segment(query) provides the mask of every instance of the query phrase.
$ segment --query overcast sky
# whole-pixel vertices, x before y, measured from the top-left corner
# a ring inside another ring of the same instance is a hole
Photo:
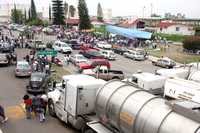
[[[149,16],[151,12],[151,3],[153,8],[153,12],[158,13],[156,14],[164,15],[165,12],[170,12],[174,14],[181,13],[186,14],[187,17],[194,18],[200,18],[200,10],[199,6],[200,4],[200,0],[86,0],[89,10],[89,14],[92,15],[96,15],[97,6],[98,2],[100,2],[102,6],[102,8],[111,8],[113,13],[113,16],[143,16],[143,9],[145,6],[144,12],[145,16]],[[41,7],[48,7],[49,3],[52,0],[35,0],[35,2],[39,9],[41,9]],[[3,3],[15,1],[17,3],[28,3],[31,1],[29,0],[0,0],[0,3]],[[77,5],[77,0],[66,0],[68,3]]]

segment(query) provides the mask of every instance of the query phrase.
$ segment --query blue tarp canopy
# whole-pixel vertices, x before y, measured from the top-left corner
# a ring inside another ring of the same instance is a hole
[[[106,27],[106,31],[110,32],[114,34],[120,35],[126,37],[130,39],[136,39],[134,38],[143,39],[150,39],[152,34],[153,33],[142,31],[141,31],[134,29],[130,29],[114,26],[109,26],[111,25],[107,26]]]

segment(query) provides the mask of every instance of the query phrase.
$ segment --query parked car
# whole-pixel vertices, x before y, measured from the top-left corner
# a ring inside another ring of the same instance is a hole
[[[97,67],[93,69],[89,69],[83,70],[83,71],[82,73],[87,75],[92,76],[96,78],[99,78],[105,80],[118,79],[123,80],[124,78],[124,73],[122,71],[116,70],[111,70],[109,69],[105,66],[97,66]]]
[[[145,56],[143,52],[141,52],[133,50],[128,50],[128,51],[124,53],[124,57],[129,58],[135,60],[140,60],[138,61],[145,60]]]
[[[127,48],[119,47],[115,47],[117,48],[113,48],[114,53],[122,55],[129,50],[125,49]]]
[[[86,50],[80,51],[80,55],[81,54],[85,57],[89,59],[104,59],[104,56],[98,51],[93,49],[90,49]]]
[[[17,61],[17,64],[15,70],[15,76],[18,77],[26,77],[31,76],[32,71],[31,67],[27,61]]]
[[[32,72],[31,77],[29,83],[29,85],[27,87],[27,92],[32,93],[45,93],[45,92],[48,87],[49,80],[49,76],[45,73],[37,72],[33,73]]]
[[[156,61],[152,61],[152,64],[156,66],[158,66],[166,68],[172,68],[177,65],[176,64],[173,60],[172,60],[166,57],[165,58],[161,58]]]
[[[116,58],[116,56],[114,52],[110,50],[102,50],[100,51],[102,55],[103,55],[105,59],[111,60],[115,60]]]
[[[34,40],[36,41],[31,41],[28,47],[32,49],[43,50],[44,50],[46,49],[46,45],[40,40]]]
[[[79,72],[81,72],[85,69],[92,69],[98,66],[107,66],[109,70],[111,66],[108,60],[104,59],[91,59],[86,62],[80,63],[78,64]]]
[[[83,56],[84,55],[78,54],[74,54],[76,55],[71,55],[70,57],[70,61],[72,64],[77,65],[79,63],[83,62],[87,62],[88,59]]]
[[[82,45],[82,44],[79,43],[78,40],[74,39],[72,40],[71,41],[70,39],[69,44],[72,48],[72,49],[76,50],[80,50]]]
[[[107,43],[108,42],[99,42],[96,44],[98,48],[107,49],[111,49],[112,47],[112,45]]]
[[[6,53],[7,51],[7,53],[15,51],[14,50],[14,46],[9,45],[11,44],[5,43],[0,43],[0,52]]]
[[[8,55],[4,53],[0,53],[0,65],[9,65],[10,63]]]
[[[52,47],[54,50],[59,52],[64,53],[71,54],[72,52],[72,48],[66,43],[59,41],[55,41],[55,42]]]

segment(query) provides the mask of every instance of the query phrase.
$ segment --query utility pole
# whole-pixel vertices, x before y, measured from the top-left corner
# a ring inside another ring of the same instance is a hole
[[[151,8],[151,12],[150,17],[152,16],[153,12],[153,4],[152,3],[150,4]]]
[[[147,7],[143,6],[143,19],[145,16],[145,8]]]

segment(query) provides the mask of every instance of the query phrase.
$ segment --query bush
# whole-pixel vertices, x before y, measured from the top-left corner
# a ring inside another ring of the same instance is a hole
[[[200,37],[198,36],[194,36],[186,38],[183,42],[183,47],[188,50],[192,50],[194,52],[198,50],[200,50]]]
[[[28,25],[33,26],[31,25],[40,26],[44,24],[42,20],[40,19],[36,19],[28,21]]]

